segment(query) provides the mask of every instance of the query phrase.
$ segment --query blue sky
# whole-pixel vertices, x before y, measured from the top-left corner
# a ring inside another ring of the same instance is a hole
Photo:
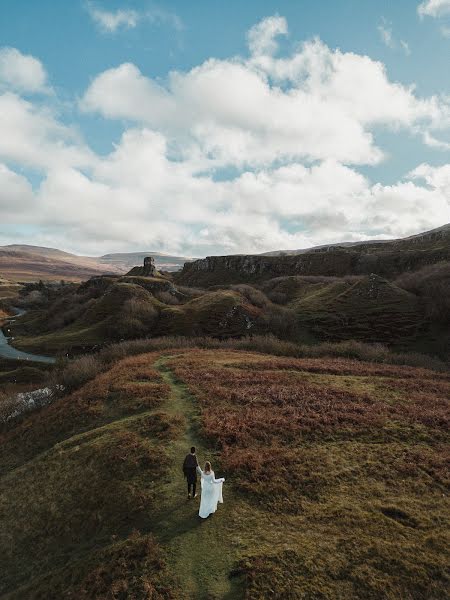
[[[0,184],[0,245],[17,241],[53,245],[86,254],[120,250],[162,250],[193,255],[264,251],[280,247],[291,248],[341,240],[408,235],[449,221],[450,177],[450,1],[324,0],[221,2],[214,0],[190,2],[105,1],[0,0],[0,94],[4,97],[0,150]],[[232,101],[242,97],[243,113]],[[368,109],[371,96],[379,105]],[[286,113],[294,124],[290,133]],[[367,97],[357,87],[366,86]]]

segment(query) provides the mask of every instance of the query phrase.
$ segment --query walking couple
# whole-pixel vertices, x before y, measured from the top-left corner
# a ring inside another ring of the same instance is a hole
[[[190,453],[186,455],[183,464],[183,471],[184,475],[187,480],[188,494],[188,499],[197,497],[196,489],[197,481],[197,475],[200,474],[201,478],[201,499],[199,513],[200,518],[206,518],[212,513],[216,512],[218,502],[223,503],[222,486],[225,481],[224,477],[216,480],[214,472],[209,461],[206,462],[203,471],[199,466],[195,447],[191,447]]]

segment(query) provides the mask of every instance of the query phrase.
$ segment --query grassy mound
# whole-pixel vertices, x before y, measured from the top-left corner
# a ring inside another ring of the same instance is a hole
[[[77,392],[61,399],[3,432],[1,436],[0,511],[2,515],[0,566],[1,571],[0,594],[15,598],[100,598],[174,598],[176,586],[169,592],[171,576],[166,570],[162,550],[151,535],[152,519],[158,508],[158,488],[168,464],[166,446],[180,430],[182,419],[159,409],[170,390],[152,366],[152,354],[125,360]]]
[[[152,294],[140,285],[116,281],[112,278],[102,278],[98,284],[95,279],[89,287],[85,283],[74,291],[70,290],[56,301],[43,308],[31,311],[11,326],[15,339],[15,345],[20,348],[26,348],[30,351],[40,350],[47,353],[68,352],[74,353],[100,346],[106,341],[112,341],[132,337],[140,337],[150,332],[158,315],[159,303]]]
[[[333,340],[352,339],[374,342],[388,342],[393,343],[413,339],[423,326],[423,318],[417,297],[382,278],[374,275],[353,282],[341,281],[324,284],[314,284],[288,305],[299,314],[302,321],[319,337]]]
[[[254,319],[261,314],[261,310],[248,302],[246,298],[238,292],[230,290],[212,291],[181,306],[166,308],[161,312],[161,321],[158,328],[160,334],[192,336],[198,336],[207,335],[222,338],[246,335],[252,327]]]
[[[426,353],[445,360],[449,358],[448,264],[443,263],[401,277],[396,281],[389,281],[376,275],[335,277],[325,276],[285,276],[266,281],[258,287],[246,284],[214,286],[208,289],[180,288],[167,278],[135,276],[94,278],[82,284],[38,291],[42,303],[32,305],[28,313],[10,326],[18,348],[43,354],[72,355],[99,349],[109,342],[171,335],[192,337],[207,336],[222,339],[271,334],[282,340],[303,344],[314,344],[325,341],[337,342],[350,340],[386,344],[397,351]]]

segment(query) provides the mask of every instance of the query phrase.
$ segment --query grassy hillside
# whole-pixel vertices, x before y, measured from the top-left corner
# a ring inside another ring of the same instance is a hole
[[[0,436],[0,570],[0,596],[10,599],[29,598],[232,599],[294,598],[351,599],[445,598],[448,587],[448,473],[446,469],[450,383],[448,375],[405,367],[385,366],[340,359],[290,359],[248,352],[192,350],[173,351],[126,358],[79,389],[4,430]],[[199,447],[200,460],[212,459],[217,474],[225,474],[224,503],[214,517],[202,523],[196,515],[198,504],[186,501],[180,463],[191,442]]]
[[[304,292],[287,305],[300,315],[303,322],[320,337],[335,340],[350,338],[375,342],[396,342],[410,338],[414,338],[423,327],[423,318],[417,297],[393,284],[376,276],[371,276],[354,282],[333,282],[329,284],[317,285],[308,291]]]
[[[47,281],[62,280],[79,282],[88,278],[106,273],[119,274],[124,274],[137,264],[142,264],[145,257],[150,256],[154,257],[157,268],[166,271],[175,271],[181,268],[184,263],[192,259],[152,252],[118,253],[109,254],[99,257],[82,256],[52,248],[22,244],[12,244],[5,246],[0,246],[0,273],[12,280],[29,282],[42,280]]]
[[[21,287],[19,284],[15,283],[4,278],[0,276],[0,301],[14,299],[18,294]],[[0,315],[0,319],[2,319],[4,315]]]
[[[28,246],[19,246],[0,246],[0,274],[13,282],[54,281],[62,280],[79,282],[87,278],[117,271],[116,267],[105,265],[87,257],[81,257],[53,249]]]
[[[236,291],[226,290],[205,293],[197,298],[181,292],[167,280],[148,277],[124,277],[119,279],[105,278],[94,279],[74,289],[62,290],[60,297],[31,311],[11,325],[15,347],[49,353],[82,352],[109,342],[152,335],[176,334],[189,336],[210,335],[224,337],[245,335],[261,311],[250,303],[245,296]]]
[[[83,389],[42,410],[14,428],[3,433],[0,458],[2,530],[0,534],[2,580],[0,584],[0,596],[12,598],[97,598],[102,597],[173,598],[172,592],[167,592],[172,576],[166,569],[161,550],[150,531],[152,520],[158,509],[158,488],[168,466],[167,443],[181,428],[181,419],[159,409],[171,391],[152,367],[152,356],[122,362],[106,376],[100,377]]]
[[[375,275],[344,277],[289,276],[271,279],[258,286],[245,284],[214,286],[205,290],[179,286],[166,276],[145,277],[141,276],[95,277],[80,285],[26,287],[23,291],[21,303],[29,311],[11,326],[15,345],[21,349],[48,354],[82,353],[121,340],[169,335],[193,337],[208,336],[223,339],[251,335],[272,334],[282,339],[298,343],[351,340],[373,343],[382,343],[401,351],[412,351],[432,354],[446,360],[450,359],[450,272],[447,262],[406,274],[393,282]]]

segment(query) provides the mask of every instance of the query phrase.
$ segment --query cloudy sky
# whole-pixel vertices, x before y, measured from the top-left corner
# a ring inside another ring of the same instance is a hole
[[[23,243],[51,246],[86,255],[116,251],[155,250],[191,256],[301,248],[329,242],[402,237],[450,222],[450,0],[277,0],[211,0],[152,2],[145,0],[70,0],[0,0],[0,244]]]

